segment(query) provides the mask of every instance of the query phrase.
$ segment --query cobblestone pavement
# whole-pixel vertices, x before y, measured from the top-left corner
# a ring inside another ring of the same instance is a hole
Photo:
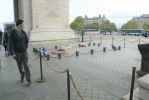
[[[2,67],[0,70],[0,100],[67,100],[67,81],[66,73],[57,73],[50,69],[50,67],[62,71],[66,69],[69,69],[78,89],[85,100],[120,100],[120,98],[129,92],[131,79],[132,67],[137,67],[137,69],[140,69],[141,57],[139,52],[137,49],[137,45],[140,40],[140,43],[147,43],[149,40],[145,38],[135,37],[130,36],[126,37],[120,36],[103,36],[102,39],[102,45],[98,48],[97,43],[101,43],[101,35],[93,41],[92,39],[91,43],[95,42],[96,46],[87,47],[83,48],[78,48],[78,44],[81,43],[72,40],[68,41],[52,41],[41,43],[31,43],[28,51],[29,53],[29,63],[32,75],[32,86],[27,86],[25,81],[23,84],[19,82],[20,78],[15,61],[10,57],[5,57],[3,47],[0,54],[1,58],[1,63]],[[53,54],[49,61],[45,61],[51,66],[48,66],[43,60],[43,75],[47,82],[41,83],[36,82],[40,77],[40,68],[39,59],[35,59],[38,57],[32,51],[32,47],[40,48],[38,47],[43,47],[47,48],[48,52],[53,51],[55,45],[63,47],[72,47],[69,49],[67,49],[66,54],[63,54],[61,59],[55,58]],[[71,100],[80,100],[80,99],[71,83]],[[112,41],[112,37],[113,37],[113,44],[117,46],[122,46],[121,50],[112,51],[111,47]],[[107,47],[107,51],[103,54],[103,47]],[[79,55],[77,58],[75,55],[75,51],[79,51]],[[90,53],[91,48],[94,50],[94,54],[92,56]],[[87,45],[90,41],[82,43]],[[124,37],[125,39],[125,49],[124,46]],[[139,78],[137,75],[135,79]],[[138,86],[135,84],[135,88]]]

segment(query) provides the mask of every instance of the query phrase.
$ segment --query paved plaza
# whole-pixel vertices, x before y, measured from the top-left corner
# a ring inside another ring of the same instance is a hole
[[[27,86],[25,81],[23,84],[20,82],[20,78],[16,63],[11,57],[5,57],[3,47],[1,47],[1,52],[0,54],[1,58],[0,81],[0,100],[67,100],[67,73],[60,73],[56,72],[51,69],[52,68],[59,71],[63,71],[67,69],[71,72],[71,76],[72,76],[77,87],[84,100],[119,100],[130,91],[131,81],[132,67],[136,67],[138,71],[140,69],[141,61],[141,56],[137,48],[137,44],[148,43],[149,39],[137,36],[125,36],[110,35],[106,36],[99,36],[86,39],[84,43],[86,47],[79,48],[77,44],[83,44],[77,40],[68,40],[50,41],[42,43],[40,42],[31,43],[28,50],[29,56],[29,62],[32,78],[32,82],[31,86]],[[43,60],[43,75],[47,82],[41,83],[36,82],[40,79],[40,62],[38,56],[34,53],[32,49],[35,48],[45,47],[49,53],[55,50],[54,46],[56,45],[67,49],[66,53],[62,54],[61,59],[58,59],[56,55],[51,55],[50,60]],[[71,81],[71,100],[81,100],[77,94],[76,90],[73,86]],[[121,46],[121,50],[113,51],[111,46],[112,42],[116,46]],[[76,57],[75,52],[79,50],[79,56]],[[92,49],[94,50],[94,54],[91,54],[90,51]],[[90,41],[92,45],[89,47],[87,46]],[[104,54],[103,49],[106,46],[106,51]],[[139,87],[135,82],[135,88]],[[97,46],[98,43],[101,43],[100,47]],[[136,79],[140,78],[136,74]],[[96,43],[95,47],[92,43]]]

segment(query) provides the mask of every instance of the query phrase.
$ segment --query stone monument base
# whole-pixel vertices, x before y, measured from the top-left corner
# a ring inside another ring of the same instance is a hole
[[[147,74],[148,74],[148,73],[141,70],[139,70],[135,72],[140,76],[143,76]]]
[[[53,28],[48,28],[50,29],[33,29],[30,34],[30,40],[31,42],[46,41],[52,40],[65,39],[69,39],[76,38],[75,35],[75,34],[72,30],[68,29]]]

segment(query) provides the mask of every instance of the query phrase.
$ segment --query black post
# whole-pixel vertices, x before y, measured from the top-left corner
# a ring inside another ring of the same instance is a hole
[[[61,53],[58,53],[58,59],[61,59]]]
[[[125,37],[124,39],[124,49],[125,47]]]
[[[91,54],[94,54],[94,50],[92,48],[91,50]]]
[[[0,69],[1,67],[1,57],[0,59]]]
[[[88,43],[89,48],[90,46],[90,44],[92,43]]]
[[[50,55],[48,54],[47,56],[47,60],[50,60]]]
[[[116,46],[113,47],[114,51],[116,51]]]
[[[34,53],[36,51],[34,47],[33,50]]]
[[[119,50],[121,50],[121,46],[119,46]]]
[[[94,46],[97,44],[93,43],[93,47]]]
[[[112,38],[112,46],[113,44],[113,36]]]
[[[79,56],[79,51],[76,51],[76,56]]]
[[[139,37],[139,39],[139,45],[141,42]]]
[[[81,32],[82,38],[82,42],[84,42],[84,32],[83,31]]]
[[[104,47],[103,50],[104,54],[106,51],[106,47]]]
[[[91,43],[91,35],[90,37],[90,45]]]
[[[40,50],[40,68],[41,76],[41,80],[43,80],[43,76],[42,67],[42,55]]]
[[[134,85],[135,77],[136,67],[133,67],[132,75],[131,88],[130,92],[130,96],[129,100],[133,100],[133,95]]]
[[[102,37],[101,35],[100,43],[102,46]]]
[[[70,77],[69,70],[67,70],[67,90],[68,100],[70,100]]]
[[[82,44],[78,44],[79,48],[81,45]]]
[[[57,50],[57,46],[55,46],[55,50]]]
[[[100,43],[98,43],[98,47],[100,47]]]

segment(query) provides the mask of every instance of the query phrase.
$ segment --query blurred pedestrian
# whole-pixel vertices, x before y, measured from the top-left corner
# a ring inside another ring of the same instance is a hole
[[[9,33],[5,27],[3,40],[3,44],[5,51],[5,55],[8,56],[9,56],[8,47],[8,42],[10,34]]]

